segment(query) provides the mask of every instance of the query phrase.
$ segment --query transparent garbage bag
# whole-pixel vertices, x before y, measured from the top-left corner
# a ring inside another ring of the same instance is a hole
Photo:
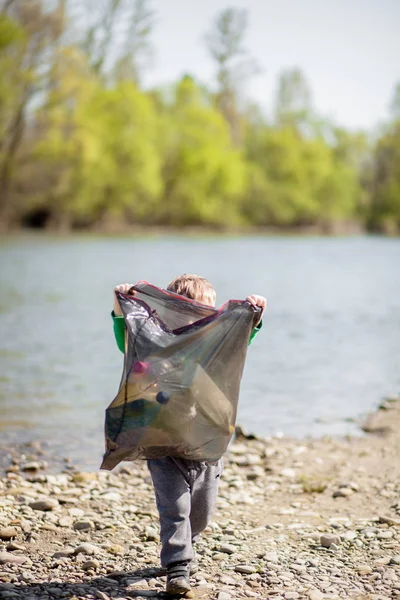
[[[246,301],[231,300],[218,309],[208,306],[154,286],[146,282],[139,282],[133,288],[135,295],[116,292],[125,321],[125,348],[123,372],[118,393],[106,410],[105,425],[106,451],[100,468],[110,470],[122,461],[157,458],[171,456],[194,460],[213,462],[218,460],[225,451],[234,432],[240,385],[250,334],[259,317],[259,311]]]

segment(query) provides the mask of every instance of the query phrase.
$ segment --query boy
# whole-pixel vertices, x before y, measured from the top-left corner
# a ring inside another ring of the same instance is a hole
[[[197,572],[197,565],[192,544],[208,524],[216,506],[219,479],[223,469],[223,460],[221,459],[215,464],[172,457],[147,460],[154,487],[160,520],[161,556],[161,565],[167,569],[166,593],[171,594],[183,594],[190,591],[189,575]],[[210,306],[215,306],[216,294],[212,285],[205,278],[195,275],[184,274],[174,279],[168,286],[168,290]],[[114,332],[118,348],[124,353],[125,324],[115,292],[128,293],[133,284],[121,284],[114,289],[114,308],[113,312]],[[250,336],[249,344],[262,326],[261,317],[266,305],[266,298],[252,294],[245,299],[253,305],[262,308],[259,322]]]

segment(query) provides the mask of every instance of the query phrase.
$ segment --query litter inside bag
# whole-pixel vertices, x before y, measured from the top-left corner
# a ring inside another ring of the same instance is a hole
[[[219,310],[140,281],[133,288],[136,292],[135,296],[117,292],[117,297],[124,316],[126,328],[124,366],[118,394],[106,410],[105,429],[106,449],[101,468],[111,470],[121,461],[156,458],[168,456],[211,462],[218,460],[226,450],[235,427],[240,383],[250,335],[255,322],[259,317],[259,311],[246,302],[232,300],[223,305]]]

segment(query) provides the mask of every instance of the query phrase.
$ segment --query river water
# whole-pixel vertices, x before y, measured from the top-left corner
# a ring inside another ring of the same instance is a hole
[[[116,393],[122,370],[122,355],[114,344],[111,315],[113,285],[143,279],[164,288],[175,275],[185,272],[200,273],[216,286],[218,306],[230,298],[242,298],[254,292],[268,297],[268,306],[263,329],[250,348],[243,378],[238,421],[250,431],[262,435],[281,433],[296,436],[359,434],[356,420],[375,407],[382,397],[400,393],[400,240],[375,237],[334,238],[302,237],[189,237],[155,236],[146,238],[44,237],[16,237],[3,240],[0,246],[0,436],[3,444],[45,439],[52,451],[62,456],[71,456],[76,463],[85,468],[97,468],[103,451],[103,428],[104,410]]]

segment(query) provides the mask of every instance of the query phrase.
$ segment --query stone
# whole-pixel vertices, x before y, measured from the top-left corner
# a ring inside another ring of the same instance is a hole
[[[28,463],[27,463],[22,466],[22,470],[26,472],[35,472],[39,471],[41,467],[39,462],[30,462]]]
[[[268,552],[262,557],[268,562],[277,563],[279,562],[279,558],[277,553],[275,552]]]
[[[57,587],[48,587],[46,590],[47,593],[57,597],[62,595],[64,593],[62,589]]]
[[[298,564],[292,564],[291,566],[290,564],[290,569],[298,573],[306,573],[307,569],[306,566]]]
[[[242,574],[251,574],[256,572],[257,571],[256,566],[243,564],[244,565],[239,565],[235,566],[235,571]]]
[[[118,544],[115,544],[108,547],[107,546],[107,551],[109,554],[117,556],[118,555],[122,555],[126,552],[125,551],[124,547]]]
[[[332,545],[339,546],[340,542],[340,537],[333,534],[322,534],[320,538],[320,542],[321,546],[328,548],[332,548]]]
[[[148,526],[147,525],[145,532],[147,541],[158,541],[159,537],[158,532],[154,527]]]
[[[350,531],[346,531],[343,535],[343,539],[347,541],[352,541],[356,539],[357,538],[357,534],[355,531],[349,530]]]
[[[378,533],[376,537],[379,540],[391,539],[393,536],[393,532],[389,530],[385,531],[383,531]]]
[[[13,542],[11,542],[6,546],[7,551],[15,551],[19,550],[23,551],[26,549],[24,545]]]
[[[30,560],[27,557],[6,552],[0,552],[0,564],[12,564],[21,565],[25,563]]]
[[[96,555],[101,553],[101,548],[93,544],[85,542],[73,550],[73,554],[77,555],[81,553],[89,556]]]
[[[228,592],[224,591],[220,591],[217,596],[217,600],[231,600],[232,596]]]
[[[72,517],[78,518],[83,516],[85,511],[77,507],[71,507],[68,511],[69,515]]]
[[[59,505],[57,499],[53,498],[46,498],[39,500],[29,503],[29,507],[33,509],[33,510],[42,511],[51,511],[58,507]]]
[[[372,568],[368,565],[360,565],[356,567],[359,575],[367,575],[371,573],[372,572]]]
[[[95,598],[99,600],[110,600],[110,597],[105,593],[101,591],[96,589],[94,592]]]
[[[222,575],[219,579],[220,582],[225,585],[229,585],[233,586],[237,584],[237,580],[230,576],[226,575]]]
[[[300,596],[301,595],[297,592],[293,591],[287,591],[289,592],[285,592],[284,595],[285,600],[297,600]]]
[[[75,521],[73,525],[73,529],[77,531],[88,531],[95,528],[93,522],[89,521],[81,520],[83,521]]]
[[[229,544],[223,544],[218,548],[219,552],[221,552],[230,555],[235,553],[238,551],[237,547]]]
[[[18,535],[18,530],[14,527],[3,527],[1,528],[0,529],[0,539],[6,541],[10,540]]]
[[[379,516],[379,522],[383,524],[387,524],[390,526],[400,526],[400,520],[396,519],[391,518],[393,517],[383,515],[385,516]]]
[[[52,557],[56,559],[59,558],[67,558],[74,555],[75,553],[76,552],[72,549],[65,549],[67,550],[63,550],[55,552],[52,556]]]
[[[290,478],[295,478],[297,474],[296,470],[292,468],[286,468],[282,470],[280,474],[283,477]]]
[[[93,560],[89,560],[84,563],[83,562],[82,569],[85,570],[95,570],[99,569],[101,565],[100,564],[97,560],[91,559]]]
[[[308,594],[309,600],[321,600],[324,598],[324,594],[320,591],[316,589],[312,590],[309,590]]]
[[[72,527],[73,523],[73,521],[72,517],[68,516],[63,516],[58,519],[58,525],[61,527],[65,527],[67,528]]]
[[[129,588],[148,588],[148,583],[146,579],[140,578],[142,579],[128,579],[127,582],[126,582]]]
[[[354,493],[353,489],[345,487],[342,487],[337,490],[332,494],[333,498],[347,497],[353,494]]]
[[[391,557],[390,562],[391,565],[400,565],[400,555],[396,556]]]
[[[101,494],[101,498],[112,502],[117,502],[121,501],[121,494],[118,492],[112,491],[108,491]]]

